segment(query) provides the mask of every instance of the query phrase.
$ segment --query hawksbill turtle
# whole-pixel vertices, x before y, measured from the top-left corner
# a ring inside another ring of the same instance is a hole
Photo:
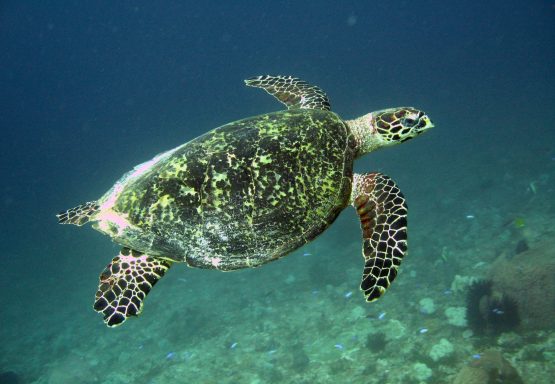
[[[250,117],[218,127],[182,145],[158,155],[127,173],[98,200],[85,203],[57,215],[59,223],[81,225],[92,221],[94,228],[109,236],[123,248],[102,271],[93,306],[109,327],[119,325],[129,317],[140,315],[146,295],[174,262],[185,262],[188,266],[226,271],[256,267],[284,256],[314,239],[331,225],[345,207],[352,204],[360,217],[364,266],[361,287],[367,301],[374,301],[383,294],[397,275],[397,270],[407,249],[407,208],[404,196],[392,179],[378,172],[358,174],[353,172],[353,160],[377,149],[406,141],[434,126],[426,113],[411,107],[393,108],[372,112],[352,120],[344,120],[331,111],[328,98],[323,90],[295,77],[265,75],[244,80],[247,86],[262,88],[288,107],[284,110]]]

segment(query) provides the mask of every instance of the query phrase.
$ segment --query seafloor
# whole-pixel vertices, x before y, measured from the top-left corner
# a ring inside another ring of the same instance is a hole
[[[410,205],[410,253],[405,260],[398,278],[384,297],[375,303],[366,303],[358,289],[361,275],[360,234],[357,219],[353,211],[343,213],[336,223],[316,241],[286,258],[258,269],[227,273],[189,269],[182,265],[176,265],[148,296],[143,315],[115,329],[107,329],[91,308],[97,275],[82,275],[80,262],[59,266],[61,272],[50,279],[67,276],[71,284],[58,283],[61,290],[71,286],[65,302],[53,301],[50,297],[60,297],[45,289],[39,298],[20,297],[22,310],[2,314],[7,324],[0,328],[3,350],[0,366],[19,375],[22,383],[47,384],[74,383],[146,383],[452,383],[462,367],[477,365],[485,350],[496,350],[517,370],[524,383],[551,384],[555,375],[555,339],[554,324],[535,329],[522,325],[508,332],[479,334],[470,330],[463,317],[468,283],[477,278],[487,278],[497,258],[506,256],[522,262],[537,249],[552,258],[555,253],[555,161],[546,155],[537,167],[515,164],[512,159],[495,158],[490,165],[495,172],[483,167],[483,159],[469,160],[468,169],[483,169],[470,178],[462,178],[455,174],[433,174],[412,192],[416,201],[421,195],[437,196],[432,206]],[[115,253],[117,248],[105,238],[95,235],[85,241],[95,241],[95,247],[83,247],[76,259],[89,257],[97,261],[100,253]],[[514,281],[514,292],[526,297],[529,288],[520,281]],[[41,280],[35,283],[14,281],[13,285],[24,284],[33,292],[41,291]],[[553,300],[555,279],[553,285],[544,287],[546,300]],[[67,236],[81,236],[77,229],[70,228]],[[517,379],[505,378],[504,383],[518,383]]]

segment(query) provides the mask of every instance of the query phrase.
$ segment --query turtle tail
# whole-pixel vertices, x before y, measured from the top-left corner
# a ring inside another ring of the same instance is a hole
[[[85,224],[90,221],[93,216],[99,211],[99,205],[97,201],[91,201],[93,202],[88,202],[60,213],[56,215],[58,219],[58,224],[71,224],[81,226]]]

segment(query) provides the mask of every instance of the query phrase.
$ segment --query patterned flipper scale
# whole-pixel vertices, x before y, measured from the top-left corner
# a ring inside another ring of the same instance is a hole
[[[93,215],[99,211],[99,204],[95,201],[85,203],[61,213],[56,215],[58,219],[58,223],[63,224],[71,224],[79,226],[83,225],[90,221]]]
[[[106,267],[100,276],[99,286],[93,308],[104,316],[104,322],[110,327],[119,325],[131,316],[137,316],[141,313],[144,299],[158,280],[162,278],[171,265],[168,261],[151,257],[123,247],[121,251]]]
[[[354,185],[352,197],[352,203],[360,218],[363,237],[363,255],[365,263],[361,287],[367,301],[373,301],[382,296],[396,276],[399,265],[407,250],[407,207],[404,196],[394,182],[388,177],[379,173],[354,174]]]
[[[305,109],[309,109],[330,110],[330,104],[326,93],[318,87],[310,84],[298,78],[287,76],[275,76],[266,75],[249,78],[244,82],[248,86],[261,88],[284,104],[290,109],[296,108]]]

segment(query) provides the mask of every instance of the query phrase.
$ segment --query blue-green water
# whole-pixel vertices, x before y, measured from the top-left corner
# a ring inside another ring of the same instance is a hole
[[[484,369],[487,349],[499,352],[527,383],[550,383],[555,374],[555,150],[555,4],[549,1],[430,2],[426,1],[202,2],[3,2],[0,6],[0,266],[0,383],[254,383],[452,383],[464,368]],[[99,274],[119,249],[110,239],[91,229],[56,225],[56,212],[99,197],[124,173],[135,165],[228,121],[281,108],[269,95],[243,86],[242,79],[261,74],[292,74],[326,89],[334,111],[347,119],[390,106],[411,105],[427,111],[437,127],[424,136],[397,147],[365,156],[356,163],[356,172],[381,171],[396,179],[409,203],[409,251],[396,281],[381,300],[367,304],[358,289],[362,272],[361,239],[358,219],[351,207],[317,240],[283,259],[256,269],[225,273],[174,266],[149,295],[142,315],[113,330],[106,327],[92,308]],[[471,278],[494,279],[500,288],[512,265],[518,265],[518,277],[502,294],[519,298],[521,325],[506,332],[479,332],[450,314],[464,312]]]

